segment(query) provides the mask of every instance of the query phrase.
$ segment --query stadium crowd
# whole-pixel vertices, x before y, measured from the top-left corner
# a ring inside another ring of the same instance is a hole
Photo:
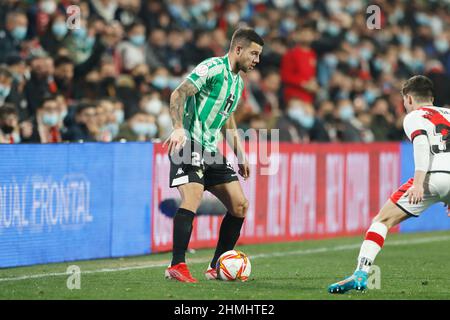
[[[359,0],[243,0],[229,1],[195,0],[3,0],[0,4],[0,143],[48,143],[68,141],[136,141],[163,140],[171,133],[171,120],[168,107],[170,93],[193,67],[208,57],[225,55],[232,32],[239,26],[250,25],[264,38],[265,44],[260,64],[245,77],[244,106],[238,109],[236,117],[240,128],[279,129],[281,141],[306,142],[342,141],[347,142],[397,141],[404,139],[402,123],[405,114],[400,93],[401,83],[413,74],[425,74],[435,82],[435,106],[450,106],[450,2],[446,0],[365,1]],[[380,29],[368,29],[366,8],[370,3],[380,6]],[[74,29],[76,11],[66,12],[70,4],[80,7],[79,26]]]

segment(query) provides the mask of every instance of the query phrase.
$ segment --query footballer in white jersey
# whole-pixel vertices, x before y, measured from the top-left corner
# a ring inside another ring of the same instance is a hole
[[[448,206],[450,202],[450,109],[435,107],[433,103],[433,82],[425,76],[418,75],[411,78],[405,82],[402,89],[403,103],[408,114],[404,117],[404,131],[413,144],[415,172],[414,177],[410,179],[395,192],[391,196],[374,219],[366,234],[359,253],[356,269],[352,275],[328,287],[328,293],[344,293],[350,290],[366,290],[367,286],[368,273],[377,255],[383,246],[388,230],[403,221],[411,217],[417,217],[432,204],[442,202]]]
[[[414,178],[412,178],[397,190],[391,197],[392,202],[394,203],[406,213],[412,216],[417,216],[432,204],[442,201],[448,204],[450,200],[448,197],[450,186],[450,109],[437,107],[432,106],[422,106],[410,112],[404,119],[404,129],[407,136],[413,143],[414,147],[414,153],[415,171],[419,171],[426,172],[424,184],[423,198],[419,201],[410,201],[409,197],[405,196],[409,188],[414,185]]]

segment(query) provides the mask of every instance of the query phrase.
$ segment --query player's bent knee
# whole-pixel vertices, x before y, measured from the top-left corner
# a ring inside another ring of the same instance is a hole
[[[237,203],[233,208],[232,212],[230,213],[234,216],[242,218],[245,218],[248,208],[249,204],[248,200],[245,198],[244,198],[238,202]]]

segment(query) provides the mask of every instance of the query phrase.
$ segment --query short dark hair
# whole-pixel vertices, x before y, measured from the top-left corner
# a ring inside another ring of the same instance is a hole
[[[145,30],[146,27],[144,23],[139,19],[137,19],[128,26],[126,27],[126,31],[127,33],[134,29],[136,27],[143,26]]]
[[[0,120],[2,120],[6,118],[6,117],[10,115],[14,115],[18,116],[18,113],[16,109],[13,104],[9,103],[6,103],[2,106],[0,106]]]
[[[85,101],[80,103],[79,103],[77,107],[76,108],[76,112],[75,110],[76,115],[82,114],[81,113],[85,110],[91,108],[97,109],[96,108],[95,102],[91,101]]]
[[[67,56],[57,56],[54,62],[55,67],[58,67],[65,64],[69,64],[74,65],[74,62]]]
[[[426,101],[434,97],[434,86],[432,81],[428,77],[421,75],[416,75],[407,80],[403,85],[401,92],[403,96],[408,94],[414,96],[415,99],[419,101]]]
[[[18,9],[17,10],[9,11],[6,16],[7,21],[9,20],[7,19],[11,19],[15,18],[20,15],[23,16],[27,17],[27,15],[25,11]]]
[[[46,93],[41,99],[39,104],[38,109],[43,108],[44,104],[49,101],[55,101],[56,103],[56,95],[55,95],[51,93]]]
[[[248,46],[253,42],[257,43],[258,45],[263,46],[264,44],[264,40],[256,33],[254,29],[245,27],[247,28],[239,28],[233,33],[230,46],[231,48],[235,48],[237,44],[241,44],[246,47]]]

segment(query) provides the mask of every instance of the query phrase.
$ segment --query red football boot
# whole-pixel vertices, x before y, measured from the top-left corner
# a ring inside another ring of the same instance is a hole
[[[179,263],[173,266],[169,266],[165,271],[165,277],[168,279],[173,279],[177,280],[181,282],[193,283],[197,283],[198,281],[194,278],[192,277],[186,264],[186,263],[182,262],[184,263]]]

